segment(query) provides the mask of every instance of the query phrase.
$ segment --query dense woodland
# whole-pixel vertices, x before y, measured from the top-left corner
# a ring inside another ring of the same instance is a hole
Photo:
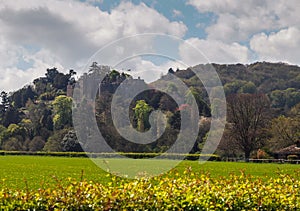
[[[223,84],[227,100],[227,125],[221,142],[216,153],[224,157],[257,157],[257,150],[262,151],[261,157],[271,157],[276,150],[296,143],[300,138],[300,67],[281,63],[258,62],[253,64],[247,65],[238,64],[226,65],[213,64],[219,75]],[[45,76],[36,79],[29,85],[12,93],[2,91],[0,109],[0,145],[2,150],[19,151],[83,151],[76,137],[72,122],[72,92],[76,82],[75,77],[76,73],[73,69],[66,74],[60,72],[56,68],[46,69]],[[168,117],[166,129],[162,136],[157,141],[145,145],[132,143],[120,136],[114,127],[112,121],[110,107],[113,95],[118,86],[126,79],[132,76],[112,70],[105,77],[101,84],[101,95],[96,98],[95,109],[98,126],[107,143],[116,151],[129,152],[164,152],[174,143],[181,128],[180,122],[181,112],[188,112],[188,103],[183,105],[177,105],[171,97],[161,92],[154,90],[150,90],[139,94],[130,105],[130,116],[131,124],[140,132],[149,130],[149,123],[148,119],[150,112],[159,109]],[[190,153],[200,153],[210,127],[211,108],[207,93],[200,80],[189,68],[185,70],[174,70],[170,68],[167,75],[161,77],[168,77],[168,74],[173,74],[180,78],[191,89],[184,95],[188,99],[192,94],[196,100],[200,114],[199,121],[199,130],[198,137]],[[137,80],[143,86],[151,86],[141,80]],[[90,75],[96,66],[91,66]],[[175,89],[170,83],[168,89]]]

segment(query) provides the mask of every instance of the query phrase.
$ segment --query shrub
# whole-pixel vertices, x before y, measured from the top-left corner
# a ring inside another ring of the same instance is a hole
[[[224,178],[220,179],[212,178],[207,175],[193,173],[190,168],[180,175],[174,172],[163,177],[145,178],[137,180],[127,180],[112,176],[110,184],[101,184],[90,181],[77,181],[70,178],[65,186],[57,179],[57,187],[51,188],[42,187],[37,190],[18,190],[16,191],[5,188],[0,189],[0,206],[1,210],[300,210],[300,200],[299,193],[300,181],[297,176],[293,177],[289,175],[282,175],[278,178],[271,178],[265,181],[248,176],[244,174],[238,175],[232,175],[228,178]]]
[[[48,101],[54,100],[55,96],[55,93],[51,92],[44,92],[46,93],[42,93],[39,98],[41,99],[39,100]]]
[[[37,136],[33,138],[28,145],[29,151],[35,152],[36,151],[41,151],[43,148],[45,144],[45,142],[41,136]]]
[[[114,158],[119,157],[119,155],[125,156],[125,157],[133,159],[146,159],[153,158],[158,156],[162,159],[172,159],[177,160],[175,159],[184,160],[182,159],[189,160],[203,160],[216,161],[220,161],[220,157],[218,155],[210,154],[183,154],[171,153],[167,154],[153,153],[130,153],[126,152],[126,153],[122,152],[116,153],[100,153],[78,152],[60,152],[54,150],[59,147],[59,142],[56,143],[53,139],[50,138],[46,143],[44,147],[42,152],[37,152],[15,151],[2,151],[2,155],[27,155],[50,156],[55,156],[78,157],[87,157],[89,156],[95,158],[99,157],[100,158]]]
[[[289,160],[298,160],[299,159],[297,155],[288,155],[287,158]]]

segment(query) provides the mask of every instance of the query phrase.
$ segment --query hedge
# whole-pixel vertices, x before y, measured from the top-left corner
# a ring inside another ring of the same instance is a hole
[[[159,158],[165,159],[194,160],[199,160],[219,161],[221,160],[219,156],[214,154],[187,154],[171,153],[167,154],[155,153],[129,153],[125,152],[113,153],[99,153],[77,152],[39,152],[19,151],[0,151],[0,155],[21,155],[42,156],[52,156],[73,157],[82,157],[103,158],[116,158],[121,155],[129,158],[136,159],[142,159],[153,158],[161,155],[161,157]]]

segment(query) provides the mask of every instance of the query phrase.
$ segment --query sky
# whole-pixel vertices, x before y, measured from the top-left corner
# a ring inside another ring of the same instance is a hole
[[[291,64],[300,65],[300,0],[294,0],[172,0],[135,0],[131,1],[125,0],[18,0],[11,1],[0,0],[0,90],[11,91],[16,90],[30,83],[34,79],[44,75],[47,68],[56,67],[63,72],[68,72],[70,68],[80,73],[85,71],[85,67],[96,52],[119,39],[146,33],[155,33],[173,36],[183,41],[175,43],[152,39],[137,39],[133,42],[125,40],[127,47],[116,49],[114,53],[120,56],[131,56],[123,51],[131,52],[138,48],[149,50],[156,48],[166,47],[171,55],[191,66],[202,63],[241,63],[246,64],[258,61],[283,62]],[[144,77],[149,78],[153,77],[149,70],[155,70],[160,74],[167,71],[169,67],[182,68],[181,64],[175,61],[150,56],[132,58],[118,65],[118,68],[131,69],[133,74],[140,74]],[[204,56],[200,58],[191,54],[184,42],[200,50]],[[105,59],[98,62],[111,65]]]

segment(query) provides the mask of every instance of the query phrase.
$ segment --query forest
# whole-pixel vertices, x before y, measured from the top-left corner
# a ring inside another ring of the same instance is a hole
[[[268,158],[274,157],[274,152],[281,149],[299,143],[300,136],[300,67],[283,63],[258,62],[251,64],[212,64],[218,73],[224,88],[227,101],[227,124],[221,141],[215,153],[221,157]],[[0,116],[0,142],[1,150],[10,151],[28,151],[33,152],[37,151],[54,152],[79,152],[83,150],[76,136],[72,120],[72,100],[74,88],[84,76],[76,77],[76,72],[70,69],[68,73],[62,73],[56,68],[50,68],[45,71],[45,76],[35,79],[31,84],[11,93],[1,91]],[[182,112],[189,112],[189,104],[177,105],[175,101],[168,95],[153,89],[138,94],[130,104],[129,113],[132,126],[142,132],[149,130],[149,116],[152,111],[161,110],[167,117],[166,129],[160,138],[149,144],[138,144],[129,142],[119,134],[113,124],[111,114],[111,104],[113,96],[116,90],[125,79],[130,79],[141,86],[152,87],[141,79],[133,79],[130,75],[111,69],[100,83],[101,95],[97,95],[95,102],[95,115],[99,129],[108,144],[115,150],[119,152],[153,152],[160,153],[164,152],[174,143],[181,129],[180,121]],[[201,81],[190,68],[173,70],[171,67],[166,75],[161,76],[162,79],[171,74],[181,79],[189,89],[185,96],[187,100],[192,94],[197,103],[199,114],[199,133],[190,154],[200,153],[207,137],[210,126],[212,109],[205,89]],[[92,74],[101,65],[93,64],[88,74]],[[176,91],[173,85],[169,84],[167,88]]]

